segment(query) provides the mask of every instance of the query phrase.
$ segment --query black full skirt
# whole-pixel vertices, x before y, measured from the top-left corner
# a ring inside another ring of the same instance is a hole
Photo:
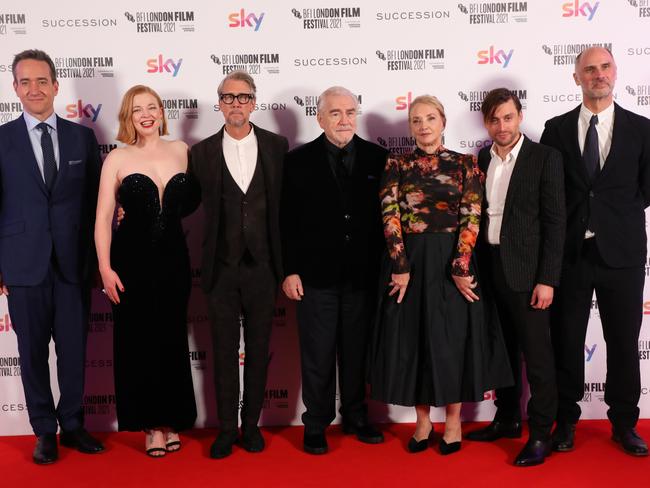
[[[440,406],[458,402],[474,402],[483,400],[485,391],[512,385],[513,381],[505,346],[493,303],[483,292],[480,286],[480,277],[474,274],[479,284],[474,290],[481,300],[470,303],[460,294],[451,277],[450,266],[457,242],[455,233],[439,233],[405,234],[405,246],[411,267],[409,283],[402,304],[397,304],[396,295],[389,297],[392,263],[386,253],[382,264],[377,315],[369,357],[369,378],[372,398],[387,403],[406,406],[423,405]],[[472,265],[473,274],[476,267]]]

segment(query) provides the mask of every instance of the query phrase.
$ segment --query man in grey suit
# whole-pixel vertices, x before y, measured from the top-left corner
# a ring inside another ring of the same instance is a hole
[[[269,343],[277,286],[283,275],[281,260],[279,229],[279,202],[283,160],[288,148],[287,139],[250,123],[249,118],[256,105],[256,86],[251,76],[239,70],[226,76],[218,87],[219,107],[226,122],[220,131],[193,146],[191,152],[190,171],[200,182],[205,220],[201,272],[202,288],[206,295],[213,338],[216,398],[221,430],[210,450],[211,458],[222,458],[231,454],[233,445],[238,441],[240,315],[243,319],[245,347],[245,364],[242,412],[242,446],[251,453],[264,450],[265,443],[257,425],[263,403],[267,374]]]
[[[520,351],[524,354],[531,397],[528,403],[529,439],[515,461],[516,466],[530,466],[543,463],[551,451],[550,435],[557,407],[557,396],[550,331],[549,308],[553,300],[554,288],[559,284],[566,223],[562,161],[560,153],[554,149],[533,142],[520,132],[522,117],[521,104],[517,96],[505,87],[489,91],[483,102],[482,109],[485,126],[493,142],[492,146],[482,149],[479,154],[479,166],[486,175],[485,210],[479,240],[482,247],[482,272],[487,279],[484,285],[494,296],[516,383],[512,387],[497,389],[497,413],[492,423],[486,427],[468,434],[468,440],[492,441],[502,437],[516,438],[521,436],[521,421],[520,400],[522,385],[520,365]]]

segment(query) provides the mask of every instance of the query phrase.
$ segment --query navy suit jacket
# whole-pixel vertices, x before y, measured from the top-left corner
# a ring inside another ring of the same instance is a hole
[[[568,262],[574,263],[580,254],[588,224],[596,234],[595,238],[600,254],[607,265],[614,268],[641,266],[646,261],[646,248],[645,209],[650,203],[650,120],[620,107],[615,104],[613,133],[610,150],[602,169],[594,180],[590,182],[580,151],[578,139],[578,120],[581,106],[547,121],[540,142],[558,149],[563,154],[566,195],[567,219],[566,242],[564,256]]]
[[[59,170],[52,192],[48,192],[37,164],[25,121],[23,116],[0,126],[0,271],[4,284],[11,286],[34,286],[40,284],[46,276],[53,252],[59,269],[65,280],[71,283],[81,283],[91,276],[96,258],[92,239],[101,162],[97,143],[93,130],[57,117],[57,131],[59,146]]]

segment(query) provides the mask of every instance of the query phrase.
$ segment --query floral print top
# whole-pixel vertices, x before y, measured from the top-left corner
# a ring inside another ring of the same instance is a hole
[[[394,273],[406,273],[410,270],[403,239],[403,233],[446,232],[458,232],[458,243],[452,263],[452,274],[458,276],[469,276],[470,259],[478,235],[483,194],[483,176],[473,155],[460,154],[440,146],[434,154],[428,154],[418,148],[408,154],[390,156],[387,161],[380,188],[384,233]]]

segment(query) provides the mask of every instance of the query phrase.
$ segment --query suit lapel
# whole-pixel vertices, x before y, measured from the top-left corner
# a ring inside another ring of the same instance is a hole
[[[52,192],[53,194],[59,186],[64,184],[67,175],[71,152],[71,148],[75,144],[74,137],[71,130],[66,130],[68,129],[59,117],[57,115],[57,134],[59,149],[59,163],[57,175]]]
[[[341,191],[339,184],[328,160],[328,151],[325,140],[325,135],[324,133],[315,140],[314,153],[314,169],[316,181],[322,181],[325,186],[329,186],[331,188],[335,188],[338,194],[340,195]]]
[[[580,110],[581,106],[578,106],[566,117],[559,129],[560,136],[563,142],[563,147],[568,148],[570,156],[569,161],[564,161],[564,165],[573,164],[575,170],[584,182],[589,183],[590,179],[583,161],[578,139],[578,125]]]
[[[275,172],[272,163],[273,158],[270,153],[270,149],[269,144],[267,144],[265,135],[263,131],[253,124],[251,123],[257,139],[258,153],[258,161],[260,162],[266,190],[267,200],[268,203],[275,201]]]
[[[628,133],[629,129],[628,121],[622,108],[616,104],[615,106],[613,125],[612,138],[610,149],[603,166],[600,172],[596,178],[597,179],[601,178],[613,165],[612,161],[616,160],[616,154],[619,152],[620,148],[624,143],[626,133]]]
[[[48,191],[45,185],[41,171],[40,171],[28,132],[26,123],[22,115],[20,121],[15,126],[15,133],[14,135],[17,147],[24,153],[20,164],[24,164],[28,166],[28,171],[31,173],[37,184],[46,195],[48,195]]]
[[[354,139],[355,155],[355,159],[351,177],[354,182],[352,186],[354,188],[362,188],[361,184],[368,178],[368,172],[366,166],[365,150],[366,148],[365,141],[355,134]]]
[[[220,191],[223,172],[223,168],[225,167],[225,158],[223,152],[223,136],[224,126],[211,141],[207,149],[209,163],[209,171],[214,182],[216,190]]]
[[[511,211],[513,196],[517,190],[520,181],[526,173],[526,167],[529,163],[530,159],[529,157],[531,145],[530,141],[526,136],[522,134],[523,140],[521,148],[514,163],[513,169],[506,194],[506,199],[505,199],[503,216],[504,221]]]

